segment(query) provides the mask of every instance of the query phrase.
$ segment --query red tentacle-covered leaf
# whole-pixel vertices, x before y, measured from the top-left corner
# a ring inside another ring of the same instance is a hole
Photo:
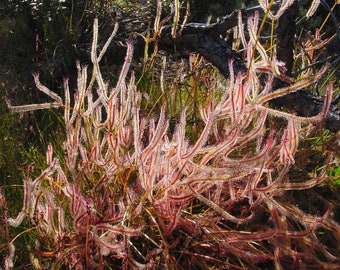
[[[180,157],[183,159],[192,158],[196,153],[206,142],[208,138],[213,123],[214,115],[213,106],[211,102],[208,107],[207,112],[206,111],[202,109],[201,111],[205,118],[205,126],[200,136],[196,142],[195,145],[190,148],[187,153],[185,153]]]
[[[140,227],[136,228],[132,228],[121,225],[117,225],[105,224],[104,223],[102,224],[96,225],[93,227],[94,231],[102,231],[103,233],[106,231],[108,231],[117,234],[123,234],[128,236],[132,236],[137,235],[140,233],[142,228]]]
[[[290,165],[295,163],[294,158],[295,153],[297,149],[298,141],[298,131],[296,125],[295,120],[291,119],[288,119],[288,123],[287,127],[284,132],[281,142],[280,156],[280,160],[282,164]]]

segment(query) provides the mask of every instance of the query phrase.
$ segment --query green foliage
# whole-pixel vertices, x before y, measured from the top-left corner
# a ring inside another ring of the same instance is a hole
[[[340,166],[338,166],[334,168],[329,171],[328,174],[331,178],[332,179],[333,179],[331,183],[333,184],[331,185],[334,185],[338,187],[340,187]]]
[[[191,0],[190,2],[193,12],[192,21],[197,22],[202,22],[204,23],[208,20],[208,16],[211,16],[211,19],[213,22],[222,17],[236,10],[245,6],[245,2],[249,5],[249,1],[241,1],[234,0],[228,1],[219,0],[215,1],[207,0]]]

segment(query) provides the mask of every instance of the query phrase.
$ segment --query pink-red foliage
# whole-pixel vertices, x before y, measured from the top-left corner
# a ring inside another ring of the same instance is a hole
[[[290,178],[289,171],[299,146],[299,139],[307,134],[310,123],[322,120],[330,104],[333,85],[329,85],[324,110],[317,116],[307,119],[269,108],[267,102],[273,98],[299,89],[314,82],[326,69],[321,70],[314,78],[301,80],[288,87],[271,92],[271,80],[260,82],[257,77],[258,72],[266,73],[268,77],[281,76],[275,57],[269,58],[254,37],[248,41],[242,37],[243,46],[248,53],[248,75],[234,74],[230,63],[231,77],[221,96],[211,98],[200,109],[201,119],[204,123],[204,127],[195,141],[188,141],[185,107],[173,133],[169,132],[169,124],[164,105],[156,119],[150,119],[140,116],[141,95],[136,88],[134,72],[127,76],[132,57],[133,47],[131,42],[127,42],[127,55],[116,87],[110,88],[101,76],[99,64],[102,54],[97,55],[97,24],[96,20],[92,53],[93,75],[88,79],[87,67],[78,65],[78,84],[72,105],[67,79],[65,82],[64,117],[66,130],[65,155],[62,160],[54,156],[52,144],[47,147],[46,168],[37,179],[24,178],[24,194],[23,208],[16,218],[7,218],[8,225],[18,226],[26,216],[33,222],[39,236],[35,248],[40,257],[53,258],[54,267],[65,266],[77,269],[103,269],[108,265],[119,265],[128,269],[207,269],[211,266],[238,269],[274,268],[281,269],[302,269],[309,266],[335,270],[339,261],[336,247],[328,247],[323,244],[318,234],[319,230],[327,231],[327,235],[339,240],[339,225],[332,219],[332,206],[328,204],[328,210],[318,215],[306,213],[284,198],[290,190],[309,189],[325,181],[327,167],[314,178],[295,182]],[[268,123],[268,118],[284,118],[284,130],[275,130]],[[257,33],[258,17],[248,19],[250,33]],[[254,50],[258,50],[260,60],[255,61]],[[41,88],[39,77],[35,75],[36,84]]]

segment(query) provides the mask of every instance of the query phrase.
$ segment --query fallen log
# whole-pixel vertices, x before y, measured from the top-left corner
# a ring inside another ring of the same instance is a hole
[[[222,21],[214,24],[208,25],[200,23],[188,23],[179,34],[176,38],[172,38],[170,26],[163,28],[161,36],[158,41],[159,48],[163,50],[170,51],[183,55],[190,52],[198,52],[215,66],[224,77],[228,78],[229,74],[229,68],[228,64],[231,59],[233,60],[234,68],[236,72],[246,72],[246,67],[240,54],[232,50],[230,45],[221,37],[227,30],[232,28],[237,25],[238,10],[231,14],[224,17]],[[282,106],[295,113],[300,116],[309,117],[316,115],[321,111],[323,104],[322,98],[318,98],[302,90],[272,100],[271,103],[277,106]],[[292,66],[292,48],[288,41],[293,42],[294,33],[289,30],[289,39],[282,33],[278,33],[282,47],[279,48],[280,53],[279,57],[290,56],[288,60],[288,75],[290,75]],[[340,131],[340,111],[337,104],[332,104],[324,122],[326,128],[334,132]],[[259,7],[242,10],[244,18],[256,11],[260,11]],[[285,18],[286,25],[282,22],[279,28],[282,31],[287,31],[286,26],[291,24],[293,18]],[[274,91],[283,86],[283,82],[276,82]],[[296,16],[296,13],[291,12],[288,16]]]

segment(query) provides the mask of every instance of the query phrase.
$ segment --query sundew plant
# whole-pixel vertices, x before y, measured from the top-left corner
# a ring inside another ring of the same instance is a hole
[[[136,85],[134,72],[129,70],[133,54],[133,44],[127,40],[125,61],[115,87],[109,87],[100,71],[100,61],[116,32],[116,28],[101,51],[97,52],[98,20],[94,22],[93,34],[91,77],[87,66],[78,65],[77,89],[71,98],[68,80],[64,81],[65,97],[61,97],[40,83],[39,74],[33,74],[37,88],[53,99],[51,103],[14,106],[8,103],[10,109],[17,112],[58,107],[62,107],[65,130],[64,154],[55,155],[52,143],[46,146],[46,165],[37,178],[28,174],[23,180],[23,195],[22,210],[18,213],[6,213],[3,228],[9,231],[27,221],[32,226],[3,245],[4,261],[1,267],[12,270],[15,266],[16,243],[24,233],[36,235],[28,248],[32,269],[287,269],[337,269],[339,262],[339,225],[333,218],[333,206],[325,201],[317,201],[323,204],[319,213],[310,213],[287,199],[290,192],[303,192],[328,181],[328,166],[333,160],[332,152],[326,153],[324,168],[308,179],[299,179],[290,175],[290,169],[295,162],[295,155],[299,150],[299,141],[307,137],[315,124],[323,120],[331,103],[333,87],[329,82],[323,109],[319,114],[309,118],[301,117],[269,106],[268,101],[312,85],[325,73],[327,64],[316,74],[294,81],[282,74],[279,69],[285,64],[280,62],[261,45],[258,38],[259,17],[257,13],[247,21],[247,36],[240,17],[238,29],[246,55],[247,73],[235,73],[230,62],[230,77],[218,94],[211,94],[198,110],[203,127],[195,140],[188,140],[187,108],[184,107],[173,131],[169,127],[169,119],[164,104],[155,118],[140,115],[142,96]],[[272,92],[272,85],[274,78],[290,81],[290,85]],[[0,190],[0,205],[6,209],[6,190]],[[280,121],[280,129],[270,123]],[[258,78],[259,72],[265,75],[263,80]]]

